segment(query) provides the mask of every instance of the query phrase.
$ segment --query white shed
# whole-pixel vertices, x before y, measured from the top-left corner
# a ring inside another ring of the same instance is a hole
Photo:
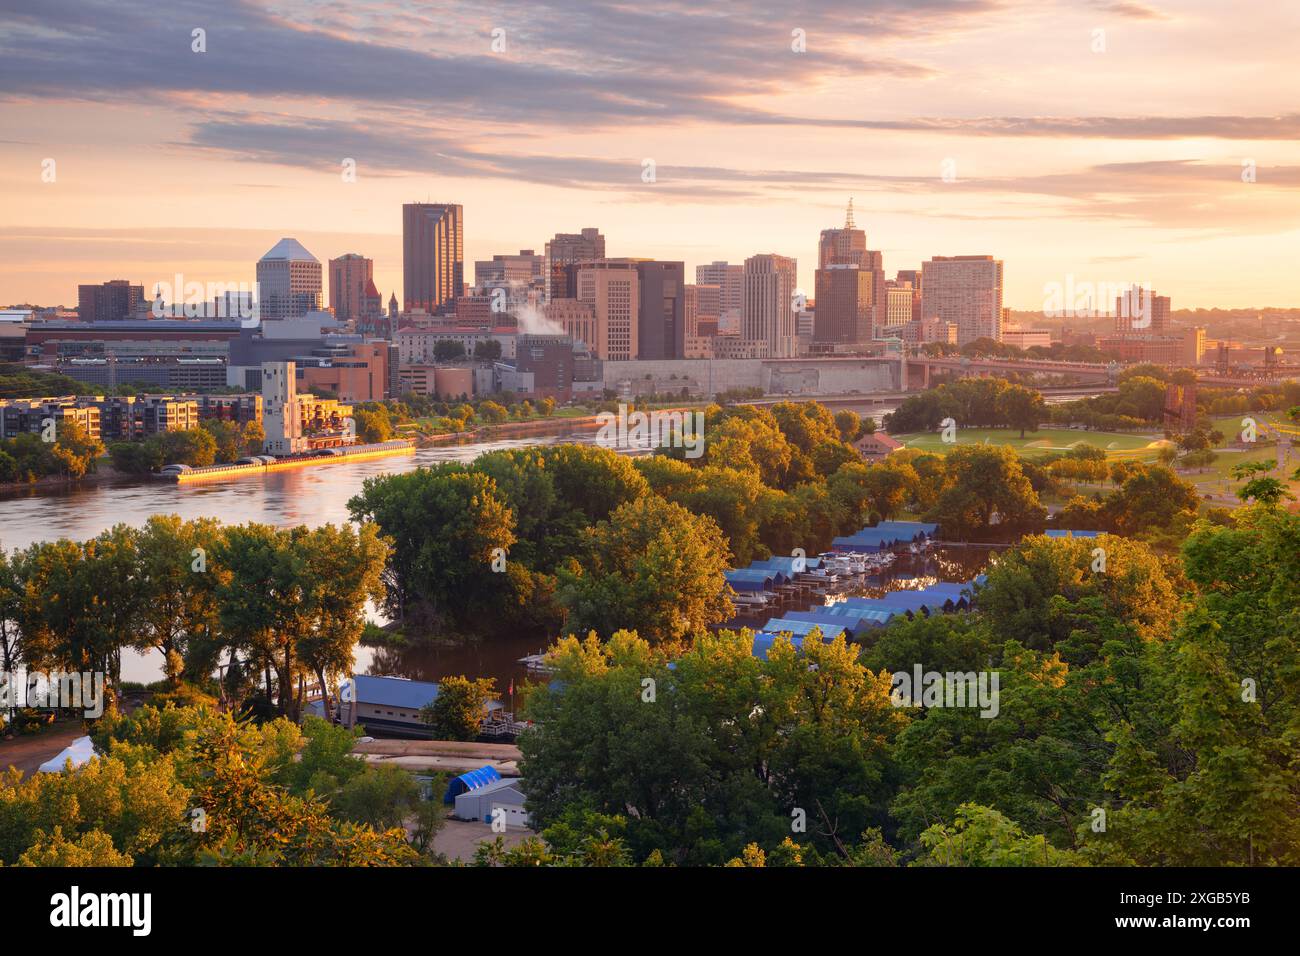
[[[488,785],[459,794],[454,801],[454,816],[463,820],[478,820],[491,824],[493,811],[498,809],[502,812],[507,828],[527,827],[530,823],[529,815],[524,807],[525,797],[520,778],[504,778]]]

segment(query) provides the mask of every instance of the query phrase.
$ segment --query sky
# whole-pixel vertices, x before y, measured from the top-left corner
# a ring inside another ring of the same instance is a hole
[[[685,259],[687,266],[772,252],[797,258],[800,285],[811,292],[819,230],[842,225],[847,200],[890,276],[933,255],[991,254],[1005,261],[1005,305],[1038,310],[1055,287],[1142,283],[1172,297],[1173,308],[1300,306],[1300,75],[1294,67],[1300,3],[1214,0],[843,0],[718,3],[618,0],[439,3],[290,0],[0,0],[0,303],[75,304],[77,283],[109,280],[252,283],[255,261],[282,236],[295,236],[322,261],[351,251],[372,257],[380,291],[401,293],[401,203],[412,201],[460,202],[465,207],[467,280],[475,259],[542,247],[554,233],[600,227],[610,255]]]

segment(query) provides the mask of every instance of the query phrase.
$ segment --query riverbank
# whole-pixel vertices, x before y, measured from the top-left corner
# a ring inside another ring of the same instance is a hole
[[[96,459],[96,469],[79,477],[73,477],[62,475],[47,475],[28,481],[0,482],[0,493],[25,490],[56,489],[116,481],[125,477],[131,477],[113,467],[109,458]]]
[[[583,417],[549,418],[480,426],[463,432],[448,432],[420,436],[416,440],[419,447],[434,447],[470,443],[496,441],[594,431],[600,427],[601,422],[597,414]]]

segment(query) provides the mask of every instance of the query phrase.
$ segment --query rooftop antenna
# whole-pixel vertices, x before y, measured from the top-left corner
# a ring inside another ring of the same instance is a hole
[[[850,229],[854,228],[853,207],[853,200],[850,196],[846,212],[845,229]]]

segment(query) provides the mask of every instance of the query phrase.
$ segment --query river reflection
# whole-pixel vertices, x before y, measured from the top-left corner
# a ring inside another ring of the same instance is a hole
[[[209,515],[231,524],[255,521],[283,527],[348,521],[347,503],[369,477],[407,471],[445,461],[470,461],[487,451],[571,442],[592,445],[595,432],[576,429],[546,436],[421,448],[413,455],[359,462],[345,462],[189,486],[152,479],[116,478],[80,486],[44,486],[0,493],[0,546],[8,550],[62,537],[86,541],[118,523],[141,526],[150,515],[175,513],[188,520]],[[356,647],[356,671],[434,681],[452,675],[494,678],[503,695],[513,681],[518,688],[527,674],[517,659],[544,649],[538,637],[526,637],[452,645],[419,645],[399,650]],[[990,554],[986,551],[940,549],[923,556],[905,556],[887,571],[887,587],[922,586],[930,581],[905,582],[905,577],[918,576],[945,581],[967,581],[983,568]],[[122,679],[148,683],[162,678],[162,654],[123,651]],[[372,608],[371,617],[384,619]],[[738,626],[756,622],[739,620]]]

